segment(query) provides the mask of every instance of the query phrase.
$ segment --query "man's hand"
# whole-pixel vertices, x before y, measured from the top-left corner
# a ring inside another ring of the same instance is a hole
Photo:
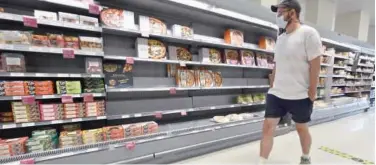
[[[309,98],[313,103],[316,99],[316,95],[317,96],[316,94],[317,90],[316,88],[309,88],[308,93]]]

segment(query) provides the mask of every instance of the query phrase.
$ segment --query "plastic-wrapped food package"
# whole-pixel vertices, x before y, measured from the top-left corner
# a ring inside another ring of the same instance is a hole
[[[41,47],[48,47],[50,46],[49,39],[47,35],[32,35],[32,46]]]
[[[79,15],[75,14],[60,12],[58,12],[59,17],[59,21],[66,22],[66,23],[70,23],[79,24]]]
[[[0,33],[0,44],[9,44],[30,45],[31,43],[31,32],[15,31],[1,30]]]
[[[81,36],[79,37],[80,41],[80,46],[82,50],[97,51],[103,51],[102,40],[101,38],[93,37],[87,37]]]
[[[93,17],[83,16],[81,15],[79,16],[80,24],[85,25],[98,27],[99,25],[98,19]]]
[[[46,20],[53,21],[57,21],[57,13],[53,12],[43,11],[38,10],[34,10],[34,15],[36,19]]]
[[[65,44],[63,35],[61,34],[54,34],[48,33],[50,34],[47,34],[48,39],[51,47],[60,48],[64,48]]]
[[[3,53],[1,54],[2,64],[4,69],[3,70],[7,72],[24,72],[26,71],[25,64],[25,60],[23,55],[18,53]]]
[[[231,64],[235,65],[239,64],[239,54],[237,50],[235,50],[225,49],[225,59],[224,59],[226,64]]]
[[[134,28],[134,13],[132,12],[119,9],[107,8],[106,8],[102,10],[100,14],[101,22],[105,25],[110,27],[121,28]]]
[[[240,30],[229,29],[227,30],[226,30],[224,35],[224,39],[227,44],[234,44],[232,45],[242,46],[244,43],[244,36],[243,32],[239,31]]]
[[[179,25],[176,24],[172,26],[172,35],[178,37],[187,38],[191,38],[191,40],[194,36],[194,32],[192,28],[191,27]]]
[[[79,44],[80,46],[79,42],[79,38],[78,37],[70,36],[64,36],[65,48],[80,49]]]
[[[220,63],[222,62],[221,53],[219,50],[211,48],[200,48],[199,51],[199,58],[201,62],[206,63]]]

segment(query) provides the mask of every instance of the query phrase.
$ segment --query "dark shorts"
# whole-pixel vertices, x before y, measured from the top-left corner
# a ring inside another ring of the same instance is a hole
[[[309,98],[297,100],[290,100],[282,99],[273,95],[269,94],[268,93],[266,100],[266,105],[265,118],[280,118],[284,116],[289,112],[292,116],[292,120],[296,123],[306,123],[310,121],[311,121],[311,116],[313,107],[313,103]]]

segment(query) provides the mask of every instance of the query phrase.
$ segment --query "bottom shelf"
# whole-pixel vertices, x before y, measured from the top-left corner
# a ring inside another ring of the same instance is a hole
[[[35,163],[42,164],[113,164],[134,164],[138,163],[147,164],[170,163],[211,152],[260,139],[263,117],[257,117],[252,119],[240,121],[218,124],[206,119],[161,125],[159,133],[151,135],[121,140],[103,142],[99,144],[86,145],[72,148],[59,149],[40,153],[32,153],[8,158],[0,159],[0,163],[18,162],[30,159]],[[360,101],[344,104],[334,104],[330,107],[315,109],[312,115],[312,122],[309,124],[313,125],[333,120],[350,115],[362,112],[369,107],[368,101]],[[277,130],[277,135],[282,135],[290,132],[295,127],[287,126],[280,126]],[[135,144],[134,149],[129,149],[129,144]]]

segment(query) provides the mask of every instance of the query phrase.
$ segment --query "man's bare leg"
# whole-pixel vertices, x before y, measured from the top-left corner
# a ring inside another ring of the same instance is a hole
[[[298,133],[300,140],[303,156],[302,154],[302,158],[311,160],[310,159],[310,156],[309,156],[312,140],[309,130],[308,125],[307,123],[302,124],[296,123],[296,129]]]
[[[263,130],[262,137],[260,145],[260,161],[259,163],[261,164],[268,158],[273,146],[273,142],[274,134],[276,127],[280,119],[281,118],[266,118],[264,121],[263,126]]]

